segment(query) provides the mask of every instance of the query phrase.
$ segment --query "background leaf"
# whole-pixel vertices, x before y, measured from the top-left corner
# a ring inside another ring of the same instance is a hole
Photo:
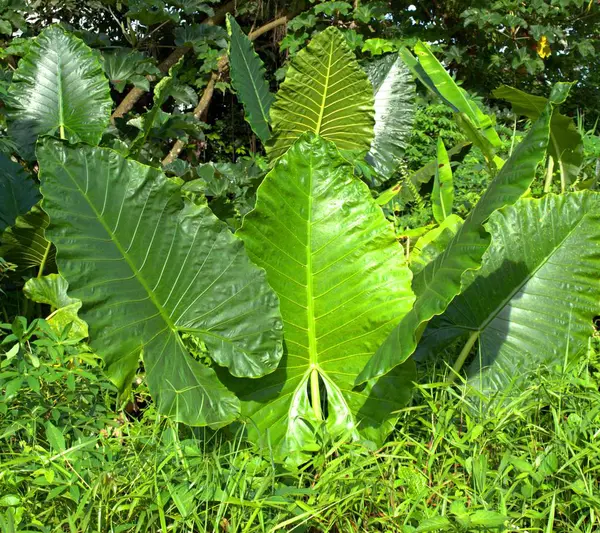
[[[19,270],[24,270],[30,268],[38,268],[44,265],[44,272],[56,272],[56,265],[55,261],[56,251],[55,247],[46,239],[45,234],[49,221],[47,214],[37,205],[24,215],[17,217],[15,224],[7,229],[2,235],[2,244],[0,248],[0,256],[6,260],[17,265]]]
[[[71,324],[71,328],[69,332],[69,338],[74,339],[83,339],[88,337],[88,330],[87,325],[83,320],[79,319],[77,313],[81,307],[81,301],[70,297],[67,294],[68,285],[65,279],[58,274],[50,274],[45,276],[30,278],[25,284],[23,291],[26,296],[32,301],[49,305],[53,308],[51,314],[45,319],[58,334],[61,334],[67,325]]]
[[[583,161],[583,144],[581,136],[572,118],[561,114],[556,108],[552,116],[550,128],[550,142],[548,151],[558,165],[564,190],[569,185],[573,184],[577,177]],[[545,108],[548,100],[543,97],[531,95],[512,87],[504,85],[492,92],[495,97],[510,102],[516,115],[525,115],[532,120],[536,120]]]
[[[399,159],[403,156],[408,139],[412,132],[412,127],[414,120],[414,109],[415,87],[408,69],[396,54],[390,54],[380,59],[366,64],[365,69],[373,87],[375,118],[374,136],[367,159],[377,171],[386,179],[391,177],[397,168]]]
[[[29,176],[22,166],[12,161],[2,154],[0,154],[0,232],[15,223],[17,217],[26,213],[39,201],[40,197],[37,185]]]
[[[232,84],[236,91],[238,97],[244,106],[246,120],[250,125],[255,134],[264,142],[270,137],[269,122],[269,113],[274,97],[270,92],[268,83],[265,77],[264,64],[255,51],[251,41],[242,31],[239,25],[232,16],[228,14],[227,21],[227,27],[230,38],[229,53],[229,59]]]
[[[281,326],[277,297],[265,282],[265,273],[250,263],[241,242],[212,213],[206,205],[199,206],[181,197],[179,186],[157,170],[124,158],[114,151],[83,146],[73,149],[56,142],[48,142],[38,148],[42,179],[43,204],[52,221],[48,234],[58,247],[60,272],[69,283],[71,296],[83,302],[81,316],[89,324],[92,348],[104,359],[109,376],[120,387],[128,386],[138,367],[138,360],[142,354],[149,386],[160,411],[188,424],[220,426],[230,422],[238,416],[239,401],[218,382],[214,370],[191,357],[179,334],[191,334],[203,342],[213,360],[239,376],[257,377],[274,370],[281,356]]]
[[[449,216],[452,214],[452,210],[454,199],[454,192],[452,172],[448,155],[443,142],[439,137],[437,145],[437,166],[434,178],[434,184],[432,194],[432,209],[435,220],[440,224]]]
[[[34,147],[37,137],[47,135],[61,137],[73,142],[85,142],[93,145],[98,144],[103,132],[107,126],[112,105],[108,82],[103,73],[99,59],[82,41],[57,26],[52,26],[42,31],[26,55],[21,60],[13,78],[9,93],[10,103],[8,115],[9,133],[14,139],[23,158],[31,161],[35,158]]]
[[[313,132],[336,144],[338,149],[357,154],[364,154],[369,150],[373,135],[374,116],[373,105],[373,93],[367,77],[350,50],[342,33],[334,27],[328,27],[325,31],[318,33],[304,50],[300,51],[290,64],[284,81],[281,85],[271,110],[271,119],[273,135],[265,147],[271,160],[280,157],[303,132]]]

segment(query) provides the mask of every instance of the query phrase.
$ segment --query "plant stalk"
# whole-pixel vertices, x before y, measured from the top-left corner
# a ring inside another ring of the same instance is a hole
[[[544,193],[548,193],[551,191],[553,174],[554,170],[554,161],[553,157],[549,155],[548,157],[548,161],[546,177],[544,187]]]
[[[467,341],[463,347],[452,369],[452,372],[447,382],[447,385],[452,385],[463,366],[465,361],[471,350],[478,338],[480,333],[479,331],[472,332]]]
[[[319,373],[317,369],[313,368],[311,372],[310,380],[311,390],[311,397],[313,412],[317,420],[322,420],[321,402],[320,395]]]
[[[43,274],[45,267],[49,254],[52,245],[49,241],[47,245],[38,270],[37,278],[41,278]]]

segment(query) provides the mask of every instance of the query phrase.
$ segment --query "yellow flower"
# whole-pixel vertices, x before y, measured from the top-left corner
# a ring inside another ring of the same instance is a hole
[[[551,49],[549,45],[548,40],[546,36],[541,36],[541,37],[537,44],[537,53],[543,60],[551,55]]]

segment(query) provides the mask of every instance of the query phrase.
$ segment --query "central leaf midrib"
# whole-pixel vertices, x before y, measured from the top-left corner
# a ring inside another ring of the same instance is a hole
[[[330,45],[330,49],[328,59],[328,66],[324,86],[322,100],[316,127],[315,133],[320,134],[322,121],[324,113],[325,105],[326,100],[327,96],[329,82],[331,69],[333,52],[333,40],[331,40]]]
[[[61,55],[57,51],[57,86],[58,104],[59,118],[58,116],[59,124],[59,135],[61,139],[65,139],[65,129],[64,118],[63,99],[62,66]]]
[[[105,221],[103,216],[99,213],[89,197],[81,188],[78,182],[67,168],[59,160],[59,165],[63,168],[88,204],[93,211],[97,219],[101,224],[131,269],[135,277],[146,291],[150,299],[171,331],[175,333],[177,329],[174,323],[170,318],[163,306],[159,303],[154,293],[150,288],[146,281],[132,261],[128,254],[122,246],[120,242]],[[177,337],[180,341],[178,334]],[[86,165],[87,167],[87,158]]]
[[[309,162],[308,183],[308,193],[307,197],[308,205],[308,214],[306,224],[307,231],[306,248],[306,271],[307,279],[306,283],[307,305],[308,343],[309,359],[309,364],[310,368],[316,368],[318,364],[317,342],[315,318],[313,291],[312,238],[312,217],[313,219],[312,207],[313,195],[312,197],[313,177],[312,155]]]

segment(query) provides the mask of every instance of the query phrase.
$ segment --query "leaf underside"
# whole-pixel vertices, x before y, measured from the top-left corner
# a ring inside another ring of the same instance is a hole
[[[381,176],[387,179],[393,175],[397,168],[406,148],[408,139],[411,134],[415,115],[414,110],[415,87],[408,69],[400,59],[398,54],[391,54],[366,65],[365,69],[373,87],[375,118],[374,136],[367,159]]]

